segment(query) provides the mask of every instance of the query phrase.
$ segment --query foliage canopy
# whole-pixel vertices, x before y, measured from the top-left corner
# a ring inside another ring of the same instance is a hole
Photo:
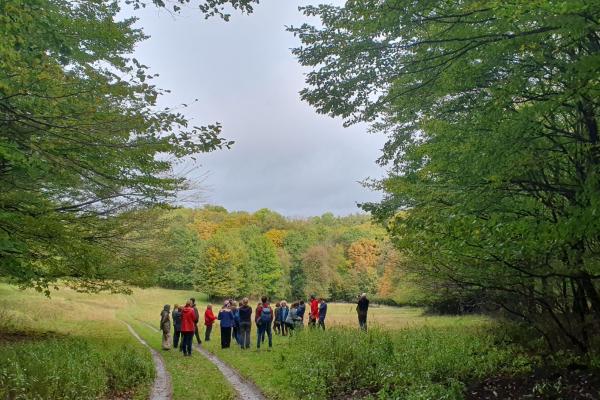
[[[482,294],[522,320],[535,325],[551,344],[564,340],[586,352],[600,323],[600,218],[600,145],[598,136],[600,52],[600,3],[593,1],[453,1],[348,0],[343,7],[325,5],[304,8],[305,15],[320,17],[321,26],[304,25],[290,28],[304,44],[294,51],[302,64],[312,68],[301,96],[323,113],[345,117],[347,125],[365,120],[390,137],[378,162],[389,167],[388,177],[371,185],[388,193],[382,203],[363,206],[386,224],[396,245],[416,261],[417,271],[424,278],[457,290],[461,295]]]

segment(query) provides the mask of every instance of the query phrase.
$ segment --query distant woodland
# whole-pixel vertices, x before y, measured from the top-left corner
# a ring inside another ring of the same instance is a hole
[[[418,291],[409,283],[409,276],[401,267],[404,258],[389,242],[382,227],[371,223],[368,215],[356,215],[337,217],[330,213],[306,219],[290,219],[268,209],[262,209],[256,212],[229,212],[220,206],[207,206],[201,209],[179,209],[163,212],[157,219],[159,223],[152,238],[147,239],[146,245],[159,249],[155,256],[147,260],[155,274],[147,277],[148,283],[170,288],[195,288],[217,298],[233,296],[259,296],[265,294],[275,299],[300,298],[313,294],[335,300],[353,300],[359,293],[366,292],[380,301],[391,303],[414,303],[420,301]]]

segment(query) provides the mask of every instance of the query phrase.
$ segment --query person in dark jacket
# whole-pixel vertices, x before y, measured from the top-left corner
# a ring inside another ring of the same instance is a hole
[[[260,348],[261,341],[264,341],[265,333],[268,334],[269,348],[272,348],[272,332],[271,328],[274,317],[274,313],[273,310],[267,301],[267,297],[263,296],[261,299],[261,305],[257,307],[256,314],[256,319],[258,326],[257,349]]]
[[[195,318],[195,329],[194,334],[196,338],[198,344],[202,343],[200,338],[198,325],[199,319],[199,312],[196,305],[195,298],[190,298],[194,312]]]
[[[172,314],[172,320],[174,329],[173,344],[173,348],[177,349],[180,347],[181,329],[181,317],[182,309],[179,305],[175,304]]]
[[[362,293],[358,301],[356,309],[357,310],[359,325],[360,329],[367,331],[367,316],[369,304],[366,293]]]
[[[275,306],[274,314],[273,327],[275,334],[281,334],[281,302],[277,302]]]
[[[220,311],[218,315],[218,320],[220,321],[221,337],[221,345],[222,349],[229,348],[230,346],[232,334],[232,329],[234,325],[234,316],[230,308],[229,301],[224,306]]]
[[[194,311],[191,300],[188,300],[182,312],[182,318],[181,331],[183,335],[183,342],[182,347],[184,356],[191,356],[193,338],[195,329],[195,316]]]
[[[169,350],[171,345],[170,330],[171,325],[170,312],[170,305],[165,305],[162,312],[161,311],[160,329],[162,333],[162,350]]]
[[[244,298],[242,301],[242,306],[238,309],[239,314],[240,326],[240,345],[242,349],[246,349],[250,348],[250,344],[251,322],[252,308],[248,304],[248,298]]]
[[[325,301],[325,299],[321,298],[320,301],[319,307],[318,322],[318,326],[325,330],[325,320],[327,312],[327,304]]]
[[[300,300],[298,306],[296,314],[297,317],[296,322],[296,327],[300,329],[302,329],[304,325],[304,317],[306,309],[306,306],[303,300]]]

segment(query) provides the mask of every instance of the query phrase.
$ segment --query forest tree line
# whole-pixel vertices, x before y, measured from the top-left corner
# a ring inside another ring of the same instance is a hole
[[[371,223],[369,215],[337,217],[330,213],[304,219],[290,219],[268,209],[262,209],[253,213],[243,212],[229,212],[220,206],[206,206],[200,209],[180,209],[165,211],[159,218],[161,227],[156,233],[160,239],[160,257],[154,260],[160,264],[155,269],[156,284],[169,288],[194,288],[216,299],[243,295],[257,297],[263,294],[275,298],[302,298],[312,294],[334,300],[354,300],[359,293],[365,292],[378,300],[393,303],[413,303],[418,301],[417,291],[407,283],[409,278],[403,274],[401,254],[391,245],[382,227]]]

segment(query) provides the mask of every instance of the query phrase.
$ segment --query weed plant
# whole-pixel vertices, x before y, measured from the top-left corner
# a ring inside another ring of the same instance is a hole
[[[522,372],[530,368],[529,361],[508,346],[497,346],[493,335],[479,331],[470,331],[466,329],[435,329],[423,327],[396,331],[373,330],[358,333],[356,329],[338,328],[326,331],[306,331],[292,338],[291,347],[304,350],[288,352],[281,365],[290,371],[290,384],[298,398],[311,399],[357,398],[386,399],[463,399],[464,383],[499,372]]]
[[[0,348],[0,399],[95,399],[105,396],[130,390],[138,386],[148,385],[154,378],[154,369],[150,355],[144,349],[133,347],[127,343],[93,344],[81,338],[70,338],[66,339],[51,339],[40,341],[31,341],[15,342]]]

